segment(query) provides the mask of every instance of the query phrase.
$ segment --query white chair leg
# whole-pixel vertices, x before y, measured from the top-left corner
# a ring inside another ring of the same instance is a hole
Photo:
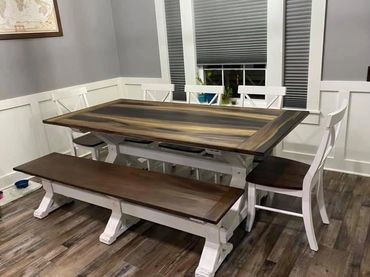
[[[196,174],[196,180],[200,180],[200,171],[197,167],[195,170]]]
[[[163,173],[167,174],[166,173],[167,170],[166,169],[166,163],[164,162],[162,162],[162,169]]]
[[[73,143],[72,145],[72,155],[76,157],[78,156],[77,149],[77,145],[76,147]]]
[[[151,171],[150,161],[148,158],[146,162],[147,166],[147,170],[150,171]]]
[[[318,246],[315,235],[313,221],[312,217],[311,196],[308,192],[308,196],[304,195],[302,199],[302,209],[304,224],[310,248],[315,251],[319,250],[318,249]]]
[[[266,205],[270,207],[272,206],[273,201],[275,194],[274,192],[268,192],[268,194],[266,200]]]
[[[256,200],[256,185],[252,183],[249,183],[248,186],[248,209],[246,223],[246,231],[249,232],[251,231],[254,221],[255,217],[256,209],[255,210]]]
[[[317,195],[317,200],[321,218],[323,223],[325,224],[329,224],[329,217],[328,217],[325,205],[324,195],[323,186],[323,170],[320,170],[319,174],[319,178],[317,186],[317,192],[316,197]]]
[[[214,174],[214,180],[215,184],[218,184],[220,181],[219,175],[216,171]]]
[[[99,150],[96,148],[92,148],[91,151],[92,160],[98,161],[99,159]]]

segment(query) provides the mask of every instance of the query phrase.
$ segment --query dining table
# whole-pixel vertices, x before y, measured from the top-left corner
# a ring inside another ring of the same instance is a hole
[[[221,221],[215,225],[210,224],[190,215],[188,218],[137,206],[132,207],[129,203],[122,202],[119,210],[135,216],[134,222],[138,222],[139,218],[145,219],[206,238],[197,272],[198,276],[212,276],[232,249],[232,244],[228,243],[235,230],[246,217],[248,212],[246,176],[253,167],[255,157],[262,159],[271,153],[275,146],[279,143],[299,124],[306,118],[309,112],[302,110],[271,109],[221,106],[212,106],[192,104],[119,99],[116,100],[44,120],[45,124],[57,125],[75,129],[81,132],[89,132],[97,136],[107,144],[108,152],[105,162],[110,163],[119,163],[119,155],[127,155],[221,173],[231,175],[230,183],[223,184],[245,192],[225,213]],[[192,153],[159,147],[164,143],[188,147],[195,147],[204,149],[202,154]],[[85,192],[86,200],[98,197],[94,194]],[[127,230],[131,225],[124,225],[119,230]],[[134,198],[138,201],[146,195],[138,195]],[[135,140],[144,140],[149,143],[135,143]],[[141,184],[147,186],[149,191],[153,184]]]
[[[44,120],[44,123],[72,128],[84,132],[91,132],[107,143],[108,151],[106,162],[115,163],[119,155],[129,155],[202,169],[231,175],[230,186],[244,188],[246,175],[250,169],[254,156],[265,156],[295,128],[308,115],[308,111],[298,110],[290,110],[216,106],[121,99],[116,100]],[[161,143],[169,143],[177,145],[203,148],[214,155],[204,156],[157,147]],[[131,142],[127,138],[148,140],[155,143],[140,145]]]

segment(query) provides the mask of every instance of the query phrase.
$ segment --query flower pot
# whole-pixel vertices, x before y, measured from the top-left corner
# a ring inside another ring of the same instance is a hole
[[[199,102],[202,103],[207,103],[207,101],[206,94],[199,94],[198,97]]]
[[[207,103],[211,103],[212,100],[216,94],[212,93],[208,93],[204,94],[206,95],[206,101]]]

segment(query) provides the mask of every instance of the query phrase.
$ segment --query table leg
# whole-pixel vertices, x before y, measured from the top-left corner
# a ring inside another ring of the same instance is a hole
[[[248,171],[249,173],[252,168],[253,164],[253,156],[248,156],[250,155],[244,157],[238,154],[226,152],[224,152],[222,156],[226,161],[226,162],[230,164],[232,168],[232,172],[231,177],[230,186],[245,189],[245,181]]]
[[[115,163],[118,157],[119,150],[118,149],[118,145],[112,144],[109,143],[107,149],[108,147],[108,154],[105,160],[105,162],[110,163]]]
[[[108,154],[105,160],[105,162],[110,163],[116,163],[117,161],[117,159],[120,153],[119,148],[119,144],[122,140],[122,138],[117,136],[110,135],[101,133],[94,133],[94,135],[95,135],[102,140],[107,144]]]

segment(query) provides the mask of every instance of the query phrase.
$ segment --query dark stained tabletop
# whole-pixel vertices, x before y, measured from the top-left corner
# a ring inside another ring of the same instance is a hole
[[[306,111],[278,110],[270,109],[212,106],[142,101],[121,99],[45,120],[44,123],[75,128],[86,131],[115,134],[127,137],[179,144],[254,155],[264,155],[275,146],[310,113]]]

